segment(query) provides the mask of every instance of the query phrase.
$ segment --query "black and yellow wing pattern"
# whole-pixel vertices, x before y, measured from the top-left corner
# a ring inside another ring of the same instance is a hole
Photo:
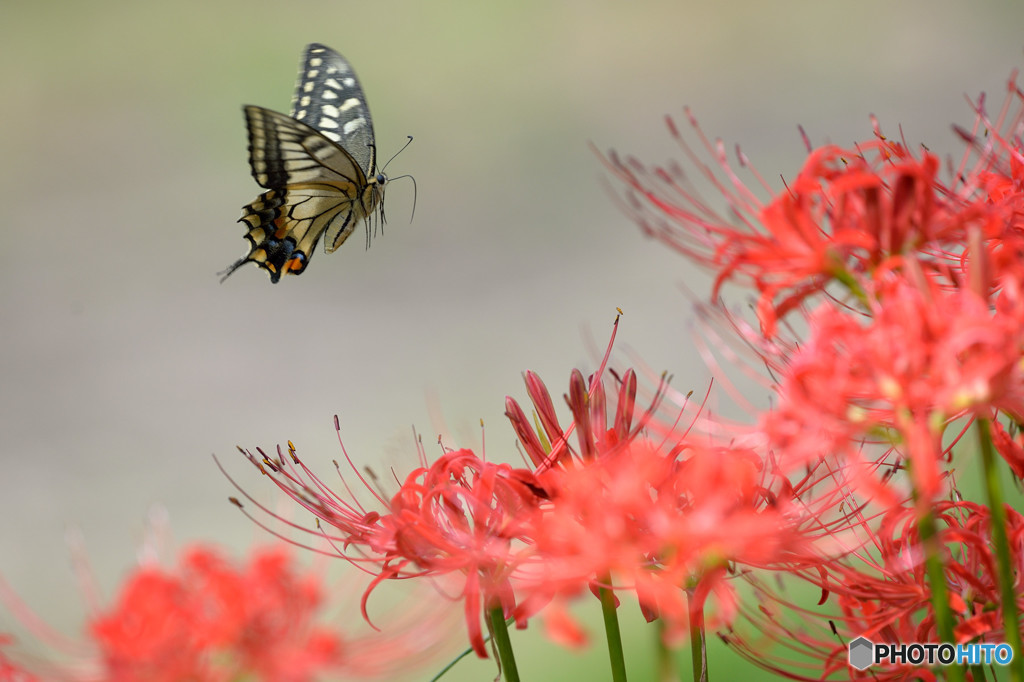
[[[290,117],[252,104],[244,107],[249,137],[250,166],[253,177],[266,191],[243,209],[240,221],[246,224],[249,252],[224,271],[222,281],[243,265],[252,261],[268,271],[272,282],[277,283],[283,273],[301,274],[305,269],[320,238],[324,236],[326,252],[333,252],[350,236],[360,222],[365,220],[369,244],[371,218],[382,204],[386,176],[376,170],[376,151],[372,121],[361,87],[350,64],[341,55],[326,46],[314,43],[306,46]]]

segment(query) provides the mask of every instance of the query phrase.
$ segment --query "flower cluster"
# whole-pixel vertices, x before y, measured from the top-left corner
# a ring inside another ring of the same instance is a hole
[[[949,182],[942,180],[939,159],[925,149],[915,155],[905,143],[888,140],[875,125],[875,139],[844,149],[832,145],[812,150],[798,176],[765,202],[743,184],[719,143],[713,144],[691,123],[718,167],[696,163],[729,204],[730,221],[709,209],[677,168],[655,168],[611,154],[606,164],[627,188],[622,204],[648,233],[716,274],[705,317],[717,321],[768,370],[774,407],[756,414],[746,428],[718,423],[757,444],[758,455],[795,483],[801,466],[836,483],[792,489],[794,500],[823,521],[820,530],[834,540],[830,551],[819,535],[817,563],[744,574],[755,587],[761,603],[739,609],[754,626],[742,637],[738,623],[723,630],[723,639],[760,666],[801,679],[822,679],[860,674],[847,666],[845,643],[858,636],[886,642],[1008,642],[1016,649],[1015,675],[1022,674],[1018,613],[1024,603],[1018,583],[1024,572],[1019,513],[1003,504],[993,452],[998,452],[1016,477],[1023,473],[1020,433],[1024,415],[1024,285],[1022,251],[1022,94],[1012,77],[1006,104],[993,121],[979,98],[973,131],[958,130],[968,149]],[[956,462],[972,453],[960,443],[973,426],[981,453],[966,467],[984,471],[987,505],[968,502],[956,479]],[[759,330],[736,317],[719,295],[725,282],[751,289]],[[783,662],[766,655],[765,641],[779,643],[811,657],[810,662]],[[812,585],[821,603],[803,604],[770,585]],[[875,679],[909,679],[918,672],[898,666],[863,672]],[[690,159],[699,159],[671,121],[670,129]],[[817,622],[823,637],[809,634]]]
[[[725,577],[731,566],[796,561],[804,539],[796,530],[803,515],[783,498],[770,495],[770,477],[754,453],[737,447],[690,444],[684,439],[649,429],[662,397],[659,390],[646,411],[637,410],[637,378],[634,372],[609,377],[603,366],[588,378],[574,370],[565,399],[572,419],[563,429],[549,390],[538,376],[528,371],[525,378],[536,421],[533,425],[516,399],[506,398],[506,411],[530,467],[495,464],[467,449],[445,450],[429,465],[421,448],[422,466],[409,474],[394,494],[386,498],[351,466],[381,510],[367,511],[346,483],[344,496],[336,494],[300,460],[293,446],[274,457],[242,451],[284,491],[316,516],[320,532],[348,559],[376,576],[365,596],[384,580],[430,577],[463,604],[470,641],[479,656],[487,655],[481,622],[495,611],[522,624],[543,610],[553,633],[562,641],[581,643],[586,637],[563,608],[566,601],[588,591],[632,592],[647,617],[664,619],[667,639],[678,639],[713,595],[720,620],[727,623],[735,607],[735,597]]]
[[[86,640],[64,646],[9,593],[5,600],[42,641],[64,651],[68,663],[43,662],[16,656],[13,646],[10,661],[0,656],[0,679],[108,680],[112,682],[152,682],[189,680],[215,682],[237,679],[251,679],[299,682],[337,675],[366,678],[376,677],[394,670],[386,662],[403,653],[411,661],[420,656],[426,640],[423,629],[396,629],[389,635],[345,635],[342,629],[322,618],[329,599],[322,572],[299,568],[285,545],[256,549],[244,564],[232,561],[215,548],[201,544],[183,552],[178,566],[169,570],[156,565],[143,565],[127,576],[114,603],[97,610],[88,620]]]

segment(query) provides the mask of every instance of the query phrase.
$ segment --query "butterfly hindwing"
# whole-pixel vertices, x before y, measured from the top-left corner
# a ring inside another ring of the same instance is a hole
[[[283,273],[299,274],[305,269],[319,239],[325,235],[325,248],[329,253],[340,247],[361,221],[370,218],[381,201],[385,176],[376,172],[373,127],[363,94],[349,63],[334,51],[317,43],[306,48],[291,117],[256,106],[244,107],[249,136],[250,166],[254,180],[268,191],[243,208],[242,221],[248,229],[249,252],[225,271],[224,278],[249,261],[267,269],[273,282],[277,282]]]

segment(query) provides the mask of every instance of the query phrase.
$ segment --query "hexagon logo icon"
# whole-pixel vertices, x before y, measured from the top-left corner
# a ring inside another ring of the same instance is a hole
[[[869,640],[861,636],[849,642],[848,649],[849,665],[858,670],[864,670],[872,664],[873,658],[874,644]]]

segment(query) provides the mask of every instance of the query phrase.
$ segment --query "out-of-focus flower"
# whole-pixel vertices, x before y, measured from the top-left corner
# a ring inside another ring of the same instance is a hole
[[[993,307],[970,290],[946,290],[935,287],[919,288],[899,279],[869,297],[869,316],[860,316],[825,304],[809,318],[808,340],[791,357],[779,384],[779,407],[765,414],[762,425],[780,459],[795,458],[797,462],[813,462],[826,453],[845,452],[862,439],[892,440],[911,463],[915,489],[925,505],[939,493],[940,468],[947,448],[941,440],[948,421],[959,416],[991,416],[1000,411],[1019,416],[1024,408],[1024,370],[1020,363],[1024,340],[1024,303],[1016,286],[1008,284]]]
[[[298,574],[284,549],[266,549],[254,553],[245,566],[235,566],[212,548],[200,547],[188,551],[174,573],[153,567],[138,570],[124,585],[114,609],[93,620],[90,629],[105,658],[107,668],[115,679],[148,680],[219,679],[248,673],[267,680],[310,680],[320,674],[343,668],[344,644],[340,634],[313,621],[325,601],[320,576]]]
[[[297,682],[338,677],[371,678],[395,672],[397,656],[405,655],[410,663],[424,656],[425,630],[416,632],[407,625],[385,634],[349,635],[341,628],[322,619],[328,596],[321,573],[300,569],[283,546],[256,549],[245,563],[233,562],[211,546],[196,546],[184,552],[177,567],[168,570],[154,565],[142,566],[126,578],[116,602],[90,617],[85,641],[78,643],[71,655],[44,661],[25,659],[24,668],[45,679],[78,681],[101,680],[108,682],[174,682],[193,681],[226,682],[237,679]],[[34,621],[21,604],[12,603],[31,631]]]

